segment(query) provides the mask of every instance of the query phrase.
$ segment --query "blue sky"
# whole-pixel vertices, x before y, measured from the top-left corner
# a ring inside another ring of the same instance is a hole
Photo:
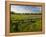
[[[41,7],[33,6],[25,6],[15,5],[11,5],[11,11],[18,13],[37,13],[41,12]]]

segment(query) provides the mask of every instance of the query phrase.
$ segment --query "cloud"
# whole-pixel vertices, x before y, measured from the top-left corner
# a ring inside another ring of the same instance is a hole
[[[11,11],[13,11],[17,13],[36,13],[41,12],[41,7],[34,6],[36,7],[30,6],[25,6],[15,5],[11,5]]]

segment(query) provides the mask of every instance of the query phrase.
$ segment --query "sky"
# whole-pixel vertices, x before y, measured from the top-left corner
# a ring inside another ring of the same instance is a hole
[[[41,7],[35,6],[27,6],[15,5],[11,5],[11,11],[15,12],[16,13],[37,13],[41,12]]]

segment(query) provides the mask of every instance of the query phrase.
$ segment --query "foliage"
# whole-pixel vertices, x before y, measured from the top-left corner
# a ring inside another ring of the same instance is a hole
[[[11,21],[10,26],[10,32],[35,32],[43,30],[42,29],[42,28],[41,25],[42,27],[41,22],[41,15],[29,15],[31,14],[28,15],[24,14],[26,15],[22,14],[18,15],[19,14],[11,13],[11,18],[10,23]]]

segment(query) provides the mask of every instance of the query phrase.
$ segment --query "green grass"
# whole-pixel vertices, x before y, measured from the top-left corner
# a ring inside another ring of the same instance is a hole
[[[41,21],[42,23],[41,19],[41,15],[26,15],[22,14],[24,15],[20,14],[18,15],[16,14],[11,14],[11,18],[10,23],[11,21],[10,26],[10,32],[35,32],[42,31],[42,28]]]

